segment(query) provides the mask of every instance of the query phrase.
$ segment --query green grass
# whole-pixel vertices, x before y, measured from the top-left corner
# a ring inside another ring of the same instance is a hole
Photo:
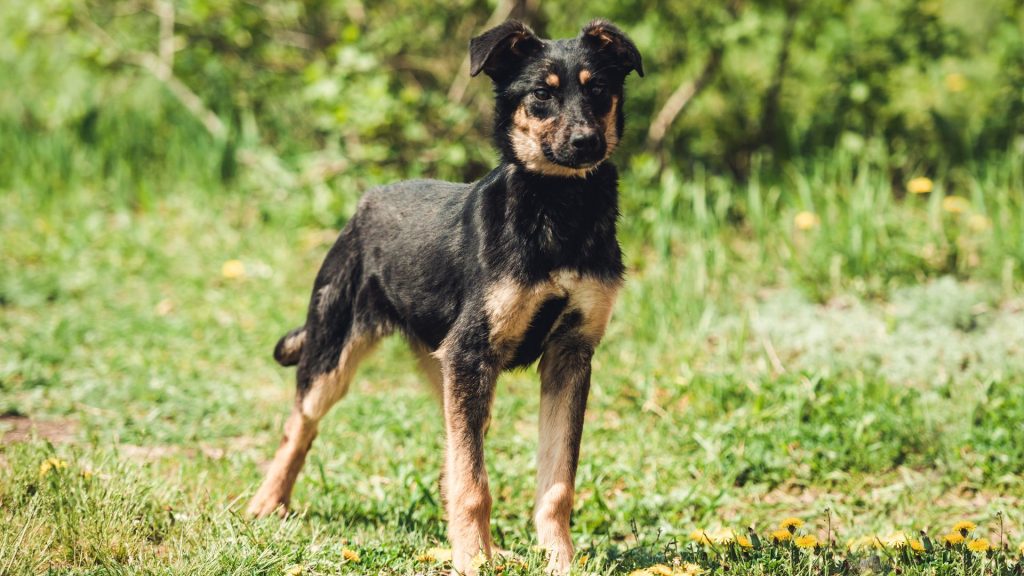
[[[780,180],[739,185],[700,174],[655,173],[653,160],[637,157],[623,177],[623,236],[630,276],[596,361],[572,528],[588,572],[619,573],[679,557],[732,573],[856,573],[871,555],[829,564],[774,547],[752,554],[687,544],[692,529],[756,526],[763,535],[785,516],[803,517],[811,534],[826,535],[825,509],[840,547],[856,535],[927,529],[935,539],[960,517],[978,521],[982,534],[998,539],[998,512],[1014,548],[1023,535],[1024,301],[1020,295],[1024,242],[1023,177],[1019,155],[942,184],[928,196],[901,197],[880,166],[841,158],[800,167]],[[238,517],[276,443],[292,397],[292,373],[273,364],[269,351],[279,334],[301,321],[313,275],[336,230],[353,206],[358,189],[277,191],[247,181],[227,189],[210,180],[151,178],[143,196],[131,177],[85,171],[92,157],[70,148],[66,173],[46,175],[39,171],[61,153],[59,144],[32,142],[19,152],[36,173],[6,173],[0,198],[0,426],[7,429],[0,459],[0,573],[279,574],[298,564],[307,573],[438,573],[443,567],[415,559],[428,548],[446,545],[437,484],[444,435],[440,412],[400,340],[390,340],[361,370],[351,393],[326,419],[295,493],[295,517],[251,522]],[[526,558],[527,567],[505,566],[505,572],[535,571],[543,563],[530,548],[538,387],[533,369],[502,378],[488,444],[496,540]],[[929,565],[885,553],[876,553],[882,563],[915,574],[993,573],[995,559],[965,562],[953,551]],[[966,213],[944,212],[941,195],[947,189],[971,200]],[[816,212],[820,225],[799,231],[792,218],[801,209]],[[225,278],[221,266],[234,258],[245,263],[244,278]],[[48,457],[64,460],[68,467],[39,474]],[[359,563],[344,559],[345,548],[359,552]],[[52,176],[44,194],[32,182]]]

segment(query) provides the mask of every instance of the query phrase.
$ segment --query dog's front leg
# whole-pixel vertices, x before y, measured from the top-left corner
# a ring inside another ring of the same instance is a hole
[[[557,574],[568,574],[574,553],[569,527],[574,495],[574,485],[586,405],[590,386],[592,347],[581,339],[570,338],[550,343],[541,360],[540,371],[542,384],[539,429],[538,473],[535,512],[535,521],[540,545],[546,549],[548,556],[547,571]]]
[[[474,558],[482,552],[488,559],[492,552],[490,527],[491,498],[484,458],[484,438],[490,415],[491,404],[498,370],[486,351],[448,349],[442,356],[443,389],[446,430],[446,452],[444,478],[442,484],[446,503],[449,536],[452,547],[454,574],[477,574]]]

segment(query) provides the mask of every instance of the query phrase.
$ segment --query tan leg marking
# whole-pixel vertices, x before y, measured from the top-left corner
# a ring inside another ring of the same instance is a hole
[[[494,551],[489,524],[492,501],[486,469],[483,457],[483,426],[476,430],[467,419],[464,406],[456,396],[456,385],[445,369],[444,401],[446,426],[446,445],[443,489],[447,515],[449,539],[452,547],[454,574],[474,576],[477,572],[472,560],[481,552],[489,559]],[[487,404],[488,415],[476,415],[486,420],[489,414],[489,405],[493,397],[493,385],[492,381]]]
[[[376,342],[376,338],[362,337],[351,340],[342,350],[337,368],[314,379],[304,396],[298,400],[285,426],[285,433],[263,482],[247,508],[247,513],[254,517],[263,517],[275,513],[283,516],[286,512],[293,487],[309,449],[317,433],[318,422],[334,404],[344,396],[361,359],[371,351]]]
[[[583,418],[590,381],[590,359],[593,349],[580,340],[568,347],[562,347],[559,342],[549,345],[541,359],[540,370],[542,385],[539,427],[539,445],[537,459],[537,486],[534,518],[540,545],[546,549],[548,554],[547,572],[566,575],[569,571],[574,552],[570,532],[570,521],[574,499],[576,470],[583,424]]]

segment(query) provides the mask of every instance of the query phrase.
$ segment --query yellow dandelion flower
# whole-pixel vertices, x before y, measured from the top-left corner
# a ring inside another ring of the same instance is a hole
[[[589,555],[585,554],[582,554],[577,560],[577,564],[580,566],[584,566],[589,560]]]
[[[820,223],[820,219],[818,215],[809,211],[801,211],[794,216],[794,225],[800,230],[805,231],[817,227]]]
[[[956,72],[954,72],[947,75],[944,80],[945,86],[949,92],[957,93],[965,90],[967,86],[967,80],[963,74]]]
[[[474,570],[478,570],[487,563],[488,559],[486,555],[481,551],[475,556],[471,559],[471,565]]]
[[[355,551],[347,548],[342,550],[342,555],[345,560],[349,562],[355,563],[359,563],[361,559],[360,555]]]
[[[942,203],[942,209],[947,212],[953,214],[959,214],[968,211],[970,208],[970,202],[962,196],[951,195],[943,198]]]
[[[297,576],[301,575],[304,569],[304,565],[298,564],[297,565],[293,565],[289,567],[283,572],[283,576]]]
[[[53,470],[57,470],[66,469],[68,465],[66,461],[53,457],[49,457],[40,464],[39,471],[39,477],[43,478]]]
[[[850,540],[847,545],[848,549],[851,551],[862,551],[874,548],[878,546],[878,539],[873,535],[864,535]]]
[[[669,566],[662,564],[657,564],[652,566],[651,566],[646,569],[647,573],[653,576],[673,576],[673,570]]]
[[[933,190],[933,181],[927,177],[917,177],[910,180],[907,184],[907,191],[913,194],[927,194]]]
[[[924,552],[925,548],[922,542],[916,539],[909,540],[909,548],[915,552]]]
[[[952,546],[956,546],[962,544],[966,538],[958,532],[952,532],[943,536],[943,540],[947,545]]]
[[[960,521],[953,525],[952,532],[960,533],[965,536],[976,529],[976,524],[970,521]]]
[[[813,548],[818,546],[819,542],[817,537],[813,535],[806,535],[795,538],[794,542],[798,547],[803,548]]]
[[[712,544],[710,537],[704,529],[695,529],[689,535],[692,540],[700,544]]]
[[[771,539],[776,542],[783,542],[787,541],[791,539],[792,535],[790,531],[785,529],[780,529],[773,531],[770,535]]]
[[[734,541],[736,536],[733,530],[729,528],[723,528],[714,531],[708,535],[712,542],[716,544],[725,545]]]
[[[245,265],[240,260],[232,259],[224,262],[221,269],[222,276],[227,279],[238,279],[244,277],[246,272]]]
[[[901,548],[907,545],[910,540],[904,532],[893,532],[879,539],[883,546],[893,548]]]
[[[685,562],[676,571],[677,576],[698,576],[707,572],[697,564],[690,562]]]
[[[632,571],[627,575],[630,576],[650,576],[650,573],[646,570],[648,569],[638,569]]]
[[[1018,546],[1018,550],[1023,556],[1024,554],[1024,541],[1022,541],[1020,545]]]
[[[452,552],[450,549],[434,547],[427,550],[418,556],[417,560],[424,563],[445,562],[450,562],[452,558]]]
[[[992,548],[988,540],[984,538],[980,538],[972,540],[967,543],[967,548],[971,551],[977,553],[981,553],[986,552]]]
[[[736,538],[736,543],[742,548],[752,548],[753,545],[750,539],[745,536],[739,535]]]
[[[974,214],[969,217],[967,224],[970,229],[975,232],[983,232],[991,228],[991,220],[987,217],[980,214]]]
[[[794,517],[790,517],[783,520],[780,524],[780,528],[788,530],[792,533],[798,528],[802,527],[805,523],[801,519]]]

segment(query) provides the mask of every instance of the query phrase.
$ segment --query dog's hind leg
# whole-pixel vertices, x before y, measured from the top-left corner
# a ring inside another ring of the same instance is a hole
[[[285,425],[284,435],[262,484],[246,510],[251,516],[260,517],[276,513],[282,515],[286,513],[292,489],[317,432],[319,422],[332,406],[345,395],[360,361],[372,350],[377,338],[370,335],[357,333],[348,338],[337,355],[337,361],[332,369],[324,371],[309,371],[304,361],[300,363],[298,391],[293,409]]]

